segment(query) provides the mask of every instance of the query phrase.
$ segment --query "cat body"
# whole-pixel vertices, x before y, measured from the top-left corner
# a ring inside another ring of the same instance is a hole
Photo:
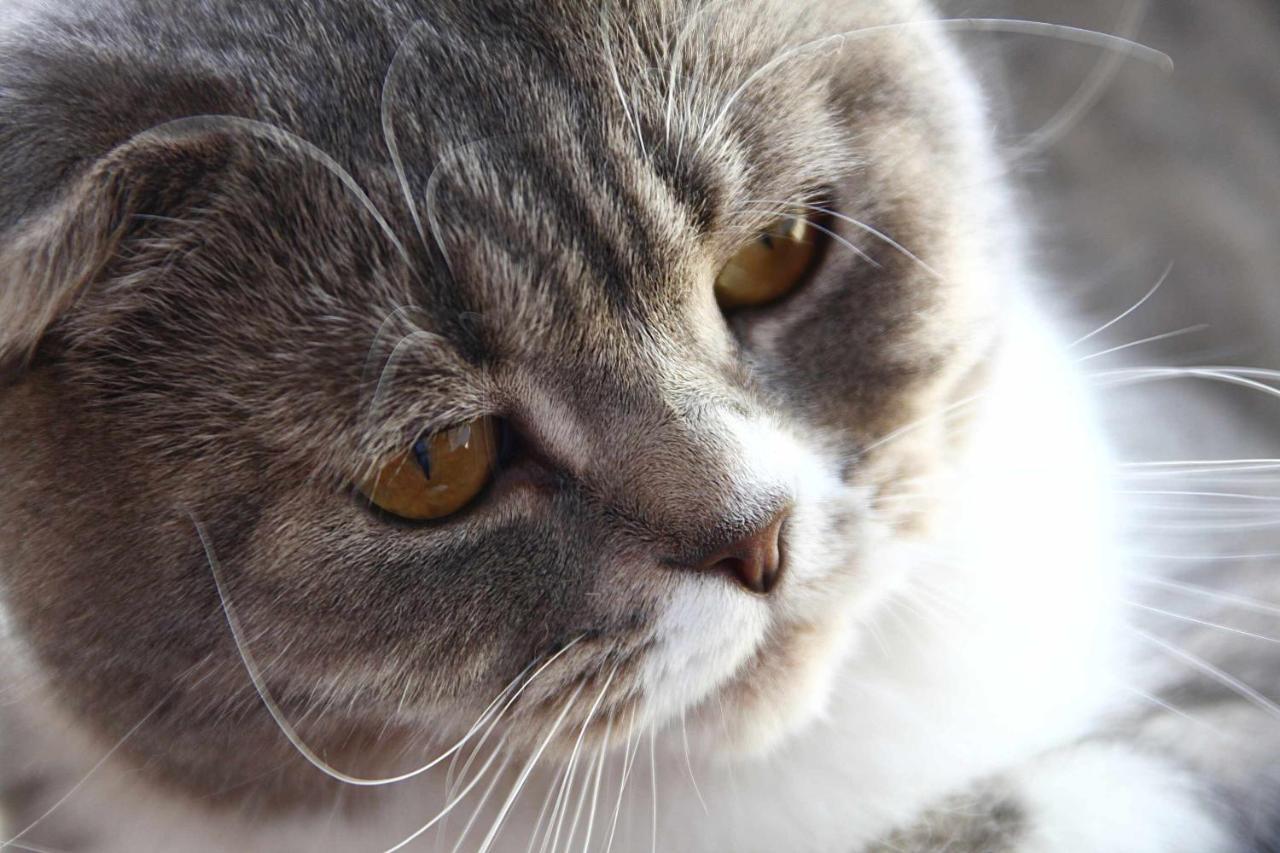
[[[1280,745],[1268,707],[1217,682],[1173,703],[1125,609],[1132,592],[1119,472],[1069,337],[1046,317],[978,89],[930,8],[902,0],[840,4],[295,3],[203,3],[181,12],[142,2],[11,6],[0,61],[0,436],[0,561],[8,680],[17,697],[0,716],[1,779],[14,847],[101,850],[391,849],[401,842],[497,851],[565,848],[694,851],[1242,851],[1269,849],[1271,765]],[[519,442],[474,503],[438,523],[405,524],[352,494],[364,470],[423,436],[491,415],[509,423]],[[809,213],[830,238],[806,283],[774,304],[722,313],[712,292],[717,271],[775,218]],[[738,567],[763,530],[774,531],[776,587],[746,589],[715,567]]]

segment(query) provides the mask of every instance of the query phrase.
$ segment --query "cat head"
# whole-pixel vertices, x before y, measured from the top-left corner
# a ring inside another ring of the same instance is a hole
[[[243,780],[293,754],[250,683],[246,662],[302,738],[330,757],[375,760],[378,737],[442,738],[494,717],[509,744],[527,750],[689,718],[711,749],[765,749],[820,711],[831,673],[877,598],[904,573],[896,546],[927,534],[928,510],[899,511],[886,497],[947,459],[955,435],[938,415],[979,377],[1004,262],[980,117],[969,78],[915,3],[637,3],[424,4],[409,14],[361,2],[293,16],[290,5],[142,25],[122,3],[85,30],[52,18],[12,35],[0,107],[9,120],[0,158],[0,356],[5,382],[0,408],[0,573],[16,640],[60,704],[112,739],[147,717],[126,750],[152,770],[200,790]]]

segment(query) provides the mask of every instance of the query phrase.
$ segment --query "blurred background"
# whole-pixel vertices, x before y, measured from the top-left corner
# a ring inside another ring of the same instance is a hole
[[[1068,41],[1022,35],[976,33],[959,35],[986,80],[1005,148],[1017,154],[1014,169],[1032,225],[1040,268],[1048,270],[1067,334],[1085,334],[1133,305],[1171,268],[1165,284],[1137,311],[1079,348],[1082,356],[1191,327],[1204,327],[1089,360],[1090,367],[1230,365],[1280,369],[1280,2],[1267,0],[939,0],[946,17],[1007,17],[1042,20],[1123,35],[1168,54],[1176,65],[1172,73],[1130,56]],[[1280,456],[1280,400],[1211,381],[1148,383],[1104,397],[1109,412],[1170,425],[1154,444],[1145,429],[1141,446],[1124,446],[1125,458],[1170,458],[1169,454]]]

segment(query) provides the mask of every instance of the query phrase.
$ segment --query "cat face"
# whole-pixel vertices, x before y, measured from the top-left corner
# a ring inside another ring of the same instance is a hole
[[[853,3],[802,10],[794,4],[561,4],[541,11],[433,5],[412,14],[335,8],[309,22],[268,10],[269,21],[206,21],[204,37],[260,44],[235,60],[200,55],[164,76],[93,78],[100,45],[32,86],[69,112],[94,99],[108,127],[74,138],[31,109],[32,159],[92,161],[80,178],[52,193],[44,168],[14,184],[6,204],[60,198],[7,231],[1,265],[19,277],[3,345],[12,366],[0,417],[0,553],[6,608],[62,704],[112,737],[154,713],[129,747],[153,769],[204,789],[277,765],[289,750],[249,684],[214,575],[269,692],[317,750],[368,758],[380,733],[413,738],[463,732],[495,699],[521,688],[500,722],[509,743],[531,749],[550,736],[553,752],[589,721],[593,737],[716,709],[706,737],[761,749],[812,717],[859,617],[902,572],[897,547],[928,530],[927,512],[893,512],[885,496],[948,458],[945,423],[894,431],[940,412],[970,386],[991,333],[988,317],[999,270],[982,260],[996,233],[980,184],[988,179],[969,86],[949,52],[923,24],[858,32],[911,18],[914,3]],[[412,522],[370,504],[369,476],[431,436],[475,423],[495,424],[495,447],[472,496],[435,519]],[[793,289],[767,304],[721,309],[716,276],[779,221],[808,222],[817,251]],[[112,21],[97,38],[145,58],[148,50]],[[254,32],[277,32],[282,47],[266,50]],[[160,40],[197,38],[163,22]]]

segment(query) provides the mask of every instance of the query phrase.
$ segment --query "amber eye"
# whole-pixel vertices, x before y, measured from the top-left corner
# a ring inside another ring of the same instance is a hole
[[[494,417],[483,417],[439,432],[421,435],[409,448],[386,459],[359,487],[374,505],[387,512],[408,520],[426,520],[442,518],[461,510],[477,496],[489,482],[496,470],[499,452],[499,425]]]
[[[723,268],[716,279],[715,294],[721,309],[730,309],[763,305],[781,298],[795,288],[810,270],[817,257],[820,231],[806,216],[796,214],[781,217],[760,234],[754,242],[739,251]]]

